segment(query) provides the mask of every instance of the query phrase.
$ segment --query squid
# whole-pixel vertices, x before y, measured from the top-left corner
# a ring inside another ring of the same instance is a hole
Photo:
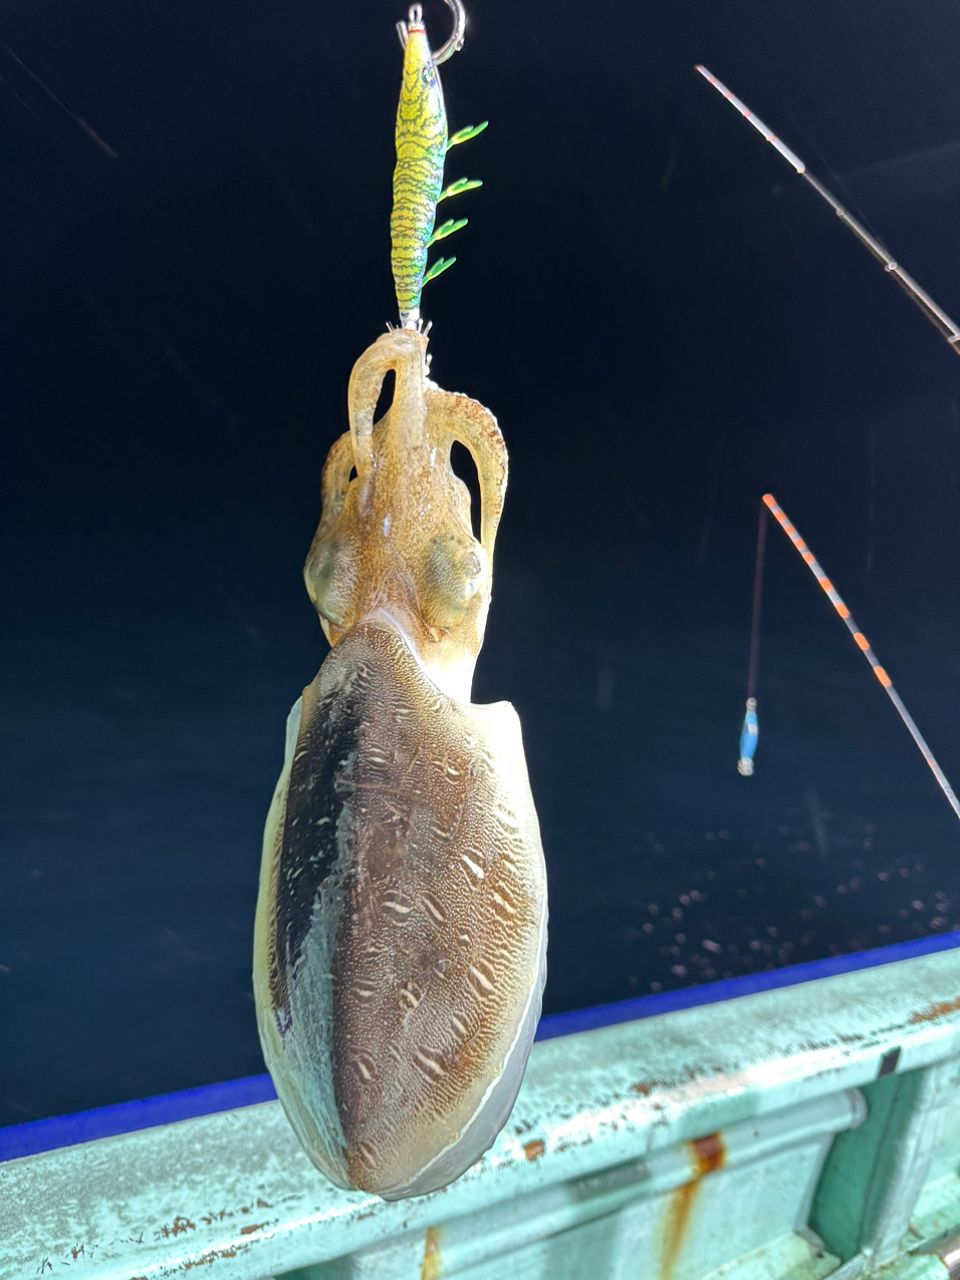
[[[432,55],[417,5],[400,31],[406,48],[394,184],[393,261],[400,321],[363,352],[349,377],[348,428],[330,449],[322,474],[322,514],[305,566],[306,587],[331,649],[289,716],[283,766],[266,822],[254,939],[254,990],[262,1049],[283,1108],[311,1161],[335,1184],[394,1199],[436,1191],[469,1169],[490,1146],[513,1109],[538,1021],[546,972],[547,901],[544,857],[517,714],[509,703],[472,703],[471,686],[490,604],[494,545],[507,487],[508,455],[495,417],[475,399],[443,390],[429,378],[428,331],[419,314],[442,183],[436,152],[481,131],[475,126],[448,140],[436,66],[462,42],[462,5],[446,0],[458,22],[445,48]],[[476,536],[469,491],[450,464],[454,444],[467,448],[480,486]],[[394,377],[391,404],[375,417],[387,375]],[[454,194],[480,184],[463,178]]]

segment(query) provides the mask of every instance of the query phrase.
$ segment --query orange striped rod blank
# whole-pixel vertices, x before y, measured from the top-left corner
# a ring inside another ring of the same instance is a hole
[[[845,603],[800,534],[772,494],[766,493],[762,500],[794,546],[849,631],[857,647],[863,654],[875,676],[894,706],[954,813],[960,820],[960,802],[919,729],[893,685],[889,675],[878,659],[866,637],[857,625]]]
[[[873,236],[807,168],[805,162],[801,159],[721,81],[704,66],[698,64],[695,69],[781,156],[832,210],[838,218],[896,281],[956,353],[960,354],[960,329],[952,319],[903,267],[892,256],[882,243]]]

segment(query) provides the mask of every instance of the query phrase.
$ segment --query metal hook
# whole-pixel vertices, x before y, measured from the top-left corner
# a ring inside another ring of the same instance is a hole
[[[464,42],[466,15],[462,0],[444,0],[454,17],[454,27],[450,36],[440,49],[432,53],[432,59],[435,65],[440,65],[449,59],[453,54],[461,49]],[[408,25],[422,22],[422,5],[416,4],[409,9],[408,22],[397,22],[397,31],[402,47],[406,44]]]

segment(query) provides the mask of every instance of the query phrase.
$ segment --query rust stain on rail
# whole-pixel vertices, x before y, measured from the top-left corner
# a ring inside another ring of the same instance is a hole
[[[672,1193],[667,1206],[660,1262],[660,1275],[666,1280],[672,1272],[680,1254],[689,1226],[700,1184],[703,1178],[724,1166],[726,1158],[726,1153],[722,1135],[716,1132],[686,1143],[686,1147],[691,1159],[692,1177]]]
[[[219,1261],[233,1259],[250,1248],[249,1244],[237,1244],[213,1249],[207,1251],[196,1258],[191,1258],[180,1263],[179,1269],[185,1272],[198,1267],[213,1265]]]
[[[649,1081],[639,1081],[630,1085],[631,1091],[643,1097],[649,1096],[653,1091],[655,1087],[654,1083]]]
[[[163,1238],[175,1237],[179,1235],[196,1229],[196,1223],[185,1215],[177,1215],[171,1223],[162,1225],[160,1229],[160,1233]]]
[[[442,1260],[440,1250],[440,1229],[436,1227],[428,1227],[426,1231],[420,1280],[440,1280],[442,1273]]]
[[[950,1000],[935,1003],[922,1010],[916,1011],[911,1015],[909,1020],[911,1024],[934,1021],[953,1013],[960,1012],[960,995]]]

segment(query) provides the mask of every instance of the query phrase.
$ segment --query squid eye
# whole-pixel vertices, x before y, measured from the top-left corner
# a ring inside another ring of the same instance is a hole
[[[432,63],[424,67],[421,74],[423,83],[429,87],[433,85],[436,79],[436,70]]]
[[[352,546],[335,536],[316,541],[311,548],[304,570],[305,581],[310,598],[321,617],[341,629],[348,620],[356,591],[356,559]]]
[[[470,603],[481,587],[484,563],[482,549],[473,541],[447,534],[440,534],[431,539],[428,545],[424,567],[421,607],[428,622],[436,627],[449,628],[462,620]]]

